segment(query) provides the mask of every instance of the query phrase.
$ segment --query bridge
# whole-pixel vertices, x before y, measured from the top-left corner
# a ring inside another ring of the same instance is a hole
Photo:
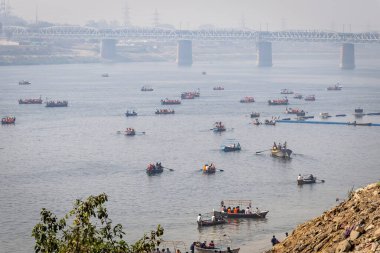
[[[116,45],[118,40],[144,40],[167,41],[177,41],[177,61],[178,65],[192,65],[192,41],[196,40],[209,41],[235,41],[244,40],[253,41],[257,47],[257,65],[261,67],[268,67],[272,66],[272,42],[281,41],[308,42],[335,43],[342,43],[341,50],[341,62],[340,67],[344,69],[355,69],[355,55],[354,44],[363,43],[380,43],[380,32],[350,33],[342,33],[330,31],[322,31],[312,30],[302,31],[298,30],[280,31],[263,31],[226,29],[204,30],[178,30],[154,28],[131,28],[99,29],[90,27],[74,26],[58,26],[35,29],[29,29],[24,27],[6,26],[1,30],[5,36],[14,40],[58,40],[62,39],[79,40],[97,40],[101,41],[100,55],[104,58],[113,58],[116,54]]]

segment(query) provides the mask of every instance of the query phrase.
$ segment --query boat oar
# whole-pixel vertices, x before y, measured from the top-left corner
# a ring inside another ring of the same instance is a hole
[[[223,172],[225,171],[222,169],[217,169],[218,171]]]
[[[270,151],[272,149],[267,149],[269,150],[257,151],[256,154],[259,154],[263,152]]]
[[[173,171],[175,170],[170,168],[164,167],[163,168],[170,170],[168,171]]]

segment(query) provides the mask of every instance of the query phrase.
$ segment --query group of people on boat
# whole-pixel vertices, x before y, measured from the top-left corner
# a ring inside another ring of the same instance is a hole
[[[286,150],[287,148],[287,143],[285,140],[285,143],[283,145],[279,142],[277,145],[275,141],[272,148],[274,150]]]
[[[213,130],[217,132],[225,131],[226,129],[223,123],[221,122],[216,122],[215,121]]]
[[[243,98],[240,100],[240,103],[251,103],[255,102],[254,98],[252,97],[247,96]]]
[[[1,120],[1,123],[4,124],[11,124],[15,123],[16,117],[12,116],[5,116],[7,117],[3,117]]]
[[[173,100],[166,98],[161,100],[161,104],[165,105],[170,104],[181,104],[181,101],[179,100]]]
[[[156,112],[154,113],[159,114],[174,114],[174,110],[170,109],[156,109]]]
[[[126,128],[125,133],[127,135],[131,136],[136,134],[135,129],[133,128]]]
[[[222,213],[235,214],[245,214],[260,213],[260,211],[256,206],[256,210],[254,211],[253,212],[251,206],[249,206],[244,209],[240,209],[240,206],[232,207],[233,208],[229,207],[223,206],[221,207],[221,211]]]
[[[196,245],[198,247],[204,249],[215,249],[215,244],[213,240],[211,240],[210,243],[207,244],[207,241],[202,242],[204,243],[197,242]]]
[[[147,172],[153,172],[158,170],[162,170],[163,169],[163,165],[162,167],[161,162],[156,162],[156,164],[152,163],[149,163],[147,167]]]
[[[66,107],[68,105],[68,101],[63,101],[57,100],[59,101],[47,101],[46,103],[46,107]]]
[[[203,166],[202,171],[205,173],[214,173],[216,172],[216,168],[214,164],[212,162],[210,165],[206,164]]]

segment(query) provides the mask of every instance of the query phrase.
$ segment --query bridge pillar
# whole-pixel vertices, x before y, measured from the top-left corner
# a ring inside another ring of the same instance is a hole
[[[191,66],[193,62],[192,57],[192,41],[190,40],[179,40],[177,44],[177,57],[176,61],[179,67],[180,66]]]
[[[111,59],[115,57],[116,55],[116,46],[117,40],[115,39],[102,39],[101,44],[100,50],[100,54],[102,58]]]
[[[355,67],[355,55],[354,44],[352,43],[343,43],[341,47],[341,61],[340,65],[341,69],[354,69]]]
[[[272,42],[262,41],[261,42],[257,42],[256,46],[257,50],[257,58],[256,65],[259,67],[271,67],[272,65]]]

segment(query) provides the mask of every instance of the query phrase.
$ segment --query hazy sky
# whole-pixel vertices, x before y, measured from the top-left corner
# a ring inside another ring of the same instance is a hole
[[[31,21],[35,19],[36,6],[38,5],[38,15],[40,20],[72,24],[84,24],[90,20],[105,20],[109,21],[116,20],[122,24],[124,20],[124,11],[126,2],[129,8],[130,21],[133,25],[142,26],[152,26],[155,8],[158,12],[160,23],[172,24],[177,27],[195,29],[202,24],[210,24],[220,27],[241,27],[244,19],[245,27],[257,29],[261,26],[264,31],[268,23],[269,30],[290,29],[333,29],[341,32],[344,24],[347,32],[350,24],[352,31],[380,30],[380,0],[9,0],[13,13]]]

